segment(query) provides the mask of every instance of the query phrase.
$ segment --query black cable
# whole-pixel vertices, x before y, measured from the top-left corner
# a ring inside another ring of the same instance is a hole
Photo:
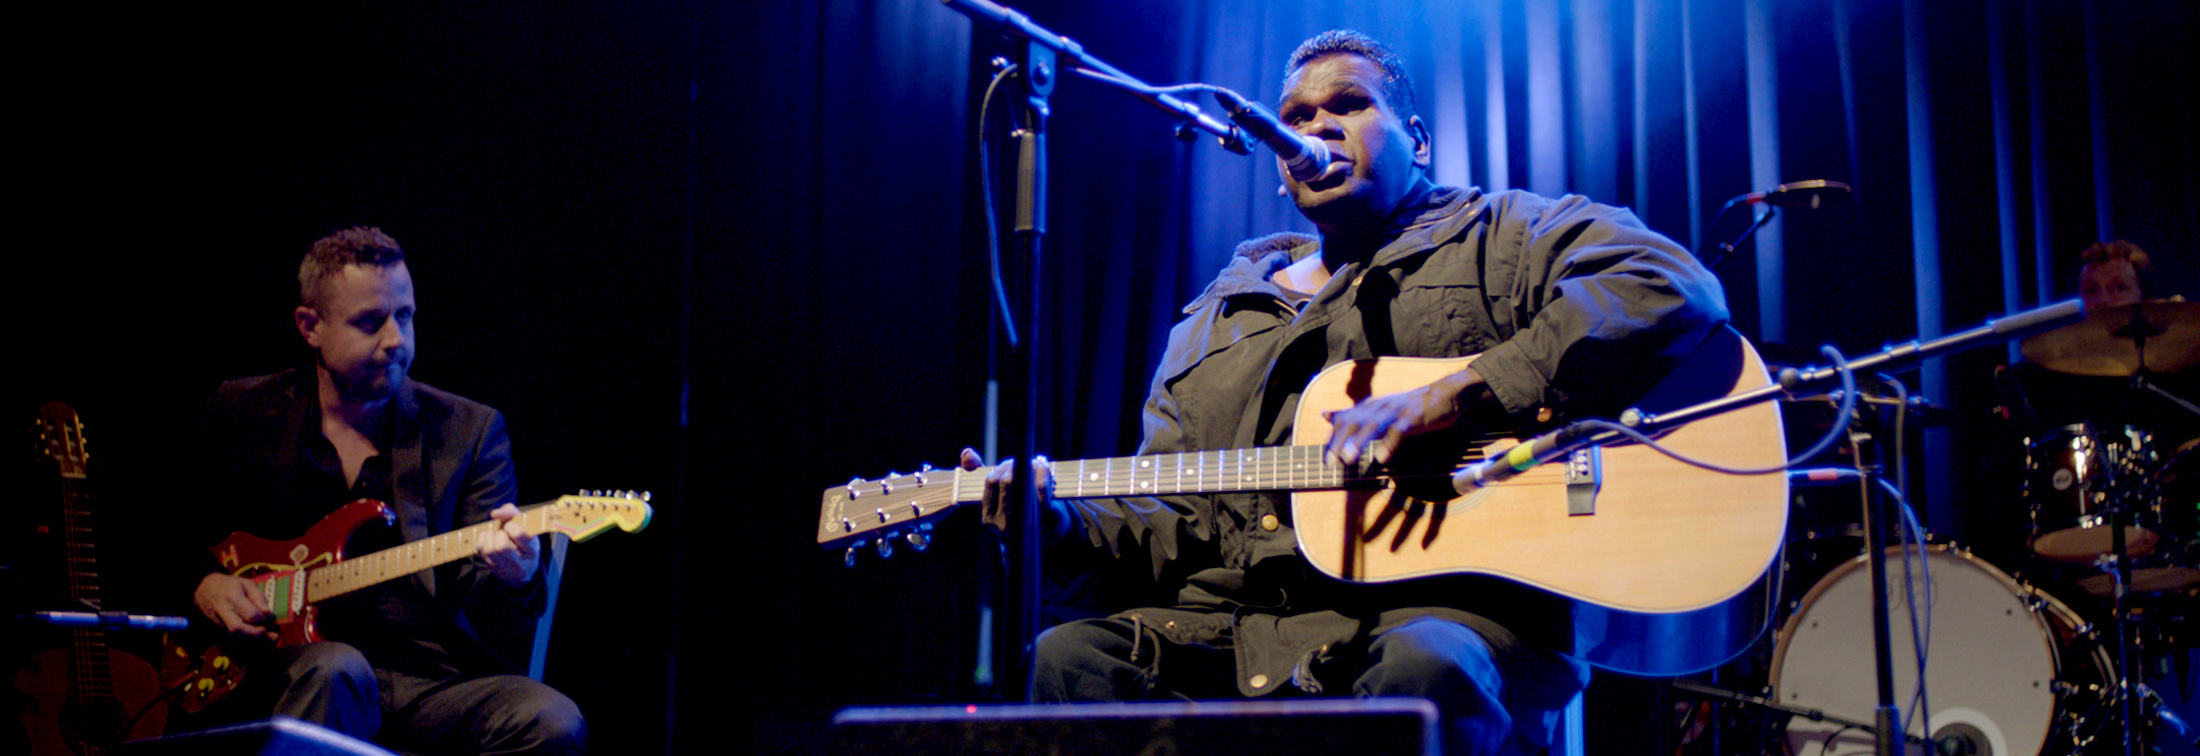
[[[1004,333],[1009,346],[1014,350],[1019,341],[1015,319],[1005,290],[998,237],[998,224],[994,200],[987,134],[989,108],[997,87],[1017,70],[1018,66],[1001,58],[995,58],[994,63],[999,69],[988,86],[981,100],[980,118],[977,124],[981,167],[981,187],[986,218],[987,239],[992,289],[1001,316]]]
[[[1576,424],[1585,431],[1608,431],[1645,446],[1684,464],[1715,472],[1733,475],[1762,475],[1783,472],[1821,453],[1840,437],[1846,424],[1837,422],[1812,446],[1803,454],[1790,456],[1788,461],[1776,466],[1761,468],[1732,468],[1691,458],[1661,445],[1649,436],[1631,427],[1607,420],[1590,419]],[[1837,416],[1845,418],[1853,411],[1857,394],[1852,373],[1845,358],[1834,346],[1823,346],[1821,353],[1829,358],[1842,383],[1841,400]]]

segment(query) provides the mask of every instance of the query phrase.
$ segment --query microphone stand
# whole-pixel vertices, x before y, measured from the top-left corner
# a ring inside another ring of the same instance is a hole
[[[974,23],[1023,40],[1019,79],[1024,85],[1016,132],[1018,156],[1014,229],[1023,262],[1003,285],[1006,290],[1024,289],[1026,299],[1012,316],[1026,325],[1020,338],[1010,335],[1004,356],[995,363],[996,378],[1020,375],[1021,380],[1000,380],[999,406],[1008,409],[1009,425],[1020,425],[1020,431],[1000,434],[1002,457],[1014,458],[1014,476],[1025,485],[1012,486],[1003,505],[1017,514],[1016,532],[1008,536],[1015,547],[1014,564],[1023,571],[1018,582],[1017,623],[1009,679],[1028,679],[1024,649],[1030,649],[1039,630],[1042,583],[1042,501],[1034,487],[1031,463],[1038,444],[1042,380],[1043,242],[1046,232],[1047,157],[1046,135],[1050,98],[1063,65],[1097,71],[1120,81],[1138,81],[1086,53],[1079,44],[1033,23],[1027,16],[988,0],[942,0],[950,8],[971,18]],[[1202,113],[1198,107],[1169,95],[1130,89],[1136,97],[1176,116],[1180,136],[1195,129],[1215,134],[1225,148],[1244,155],[1250,152],[1237,126],[1224,124]]]
[[[1727,255],[1732,253],[1758,230],[1776,216],[1779,203],[1772,198],[1788,192],[1848,192],[1852,190],[1846,183],[1822,179],[1813,179],[1780,184],[1766,190],[1738,195],[1727,201],[1706,226],[1707,232],[1736,207],[1762,203],[1767,211],[1761,215],[1753,214],[1753,221],[1731,240],[1712,245],[1706,244],[1696,249],[1696,254],[1706,268],[1714,268]],[[1823,194],[1812,194],[1807,206],[1812,209],[1822,207]]]

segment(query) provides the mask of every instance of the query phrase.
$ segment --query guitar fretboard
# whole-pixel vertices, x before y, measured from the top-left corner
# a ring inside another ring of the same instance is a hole
[[[438,535],[361,556],[349,558],[331,565],[308,571],[306,595],[317,601],[361,589],[416,572],[474,556],[478,553],[477,541],[481,534],[502,526],[497,521],[491,520],[463,527]],[[547,533],[560,504],[553,503],[523,509],[518,519],[530,533]]]
[[[1326,462],[1322,445],[1301,445],[1066,461],[1054,464],[1054,496],[1061,498],[1085,498],[1263,490],[1313,490],[1342,488],[1354,485],[1356,478],[1343,467]]]
[[[62,478],[67,581],[71,598],[96,610],[100,605],[97,583],[98,575],[92,535],[91,512],[87,504],[88,495],[78,488],[83,475],[65,473]],[[71,648],[76,694],[83,701],[109,701],[113,695],[107,648],[102,630],[78,628],[71,631]]]

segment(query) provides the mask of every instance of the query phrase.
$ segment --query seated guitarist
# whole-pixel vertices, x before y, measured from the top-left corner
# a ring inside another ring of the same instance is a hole
[[[1621,409],[1728,317],[1720,284],[1687,251],[1643,226],[1630,212],[1583,199],[1436,186],[1430,181],[1431,137],[1396,54],[1361,34],[1335,30],[1306,41],[1290,56],[1279,113],[1288,126],[1325,141],[1339,160],[1311,182],[1283,176],[1289,193],[1320,236],[1281,234],[1246,242],[1173,330],[1145,408],[1144,454],[1287,445],[1299,394],[1319,369],[1343,361],[1381,356],[1480,357],[1471,367],[1420,389],[1372,398],[1331,416],[1337,429],[1327,451],[1339,464],[1364,465],[1440,445],[1423,434],[1461,425],[1502,432],[1568,414]],[[1097,564],[1159,587],[1123,606],[1151,606],[1056,626],[1038,637],[1032,697],[1046,702],[1299,695],[1413,695],[1434,700],[1443,720],[1441,740],[1447,754],[1532,753],[1549,742],[1558,711],[1587,683],[1588,667],[1563,655],[1570,632],[1528,592],[1495,584],[1346,584],[1321,576],[1297,551],[1287,497],[1264,493],[1053,502],[1047,530],[1073,537],[1060,547],[1106,557]],[[1005,528],[996,505],[987,520]]]
[[[301,303],[294,311],[295,325],[316,358],[313,366],[227,382],[210,401],[197,440],[207,511],[189,513],[205,529],[191,540],[196,559],[184,577],[197,584],[192,597],[203,616],[235,636],[229,643],[248,669],[238,706],[305,720],[406,751],[426,753],[581,753],[585,744],[585,722],[568,696],[519,674],[544,597],[537,538],[514,520],[516,487],[505,424],[497,410],[409,379],[415,353],[413,284],[399,244],[376,228],[348,228],[315,242],[299,268]],[[331,641],[276,649],[269,602],[251,583],[230,574],[246,565],[224,564],[205,549],[237,529],[270,539],[295,539],[337,508],[361,497],[387,502],[396,516],[394,528],[373,521],[360,528],[345,553],[354,557],[490,519],[504,523],[477,540],[480,556],[322,602],[317,626]]]

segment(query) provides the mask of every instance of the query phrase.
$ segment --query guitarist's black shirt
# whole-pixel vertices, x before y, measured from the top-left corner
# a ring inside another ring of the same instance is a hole
[[[458,674],[461,666],[454,661],[451,649],[469,647],[458,639],[447,613],[442,612],[417,576],[388,581],[317,603],[321,613],[318,626],[325,637],[354,645],[378,665],[436,679]],[[340,455],[324,434],[307,432],[294,475],[304,485],[306,500],[326,504],[316,517],[324,517],[353,500],[372,499],[398,506],[392,483],[389,456],[381,453],[364,460],[357,478],[350,487],[344,486]],[[361,526],[346,543],[346,557],[355,557],[402,545],[402,535],[398,527],[371,521]]]

